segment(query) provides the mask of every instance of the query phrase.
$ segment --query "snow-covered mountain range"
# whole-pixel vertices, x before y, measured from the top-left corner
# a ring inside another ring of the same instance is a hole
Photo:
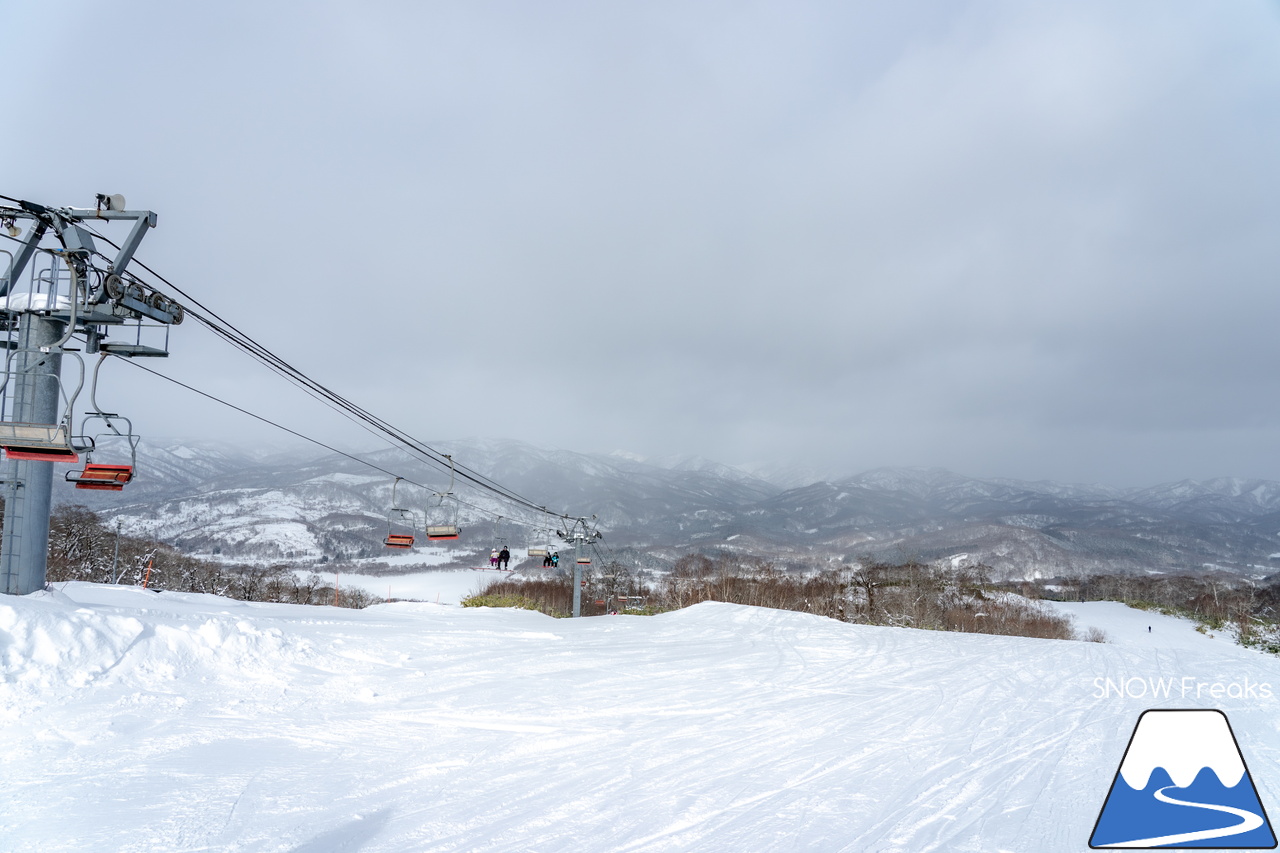
[[[557,514],[595,516],[610,546],[661,564],[688,550],[726,550],[761,555],[791,566],[861,559],[955,559],[986,563],[1005,576],[1049,576],[1099,571],[1133,572],[1226,570],[1261,577],[1280,567],[1280,482],[1226,478],[1125,490],[1102,486],[971,478],[940,469],[878,469],[857,475],[794,485],[795,471],[781,471],[782,480],[702,459],[647,460],[628,454],[596,455],[545,449],[510,440],[434,442],[462,464]],[[146,533],[190,551],[235,560],[315,562],[382,556],[381,540],[391,526],[393,472],[427,488],[400,483],[395,499],[419,523],[445,520],[431,493],[448,485],[448,475],[390,449],[355,455],[259,452],[202,443],[154,442],[140,447],[138,478],[121,493],[80,491],[60,485],[55,502],[87,504],[128,533]],[[525,525],[539,520],[463,483],[455,487],[464,537],[455,544],[460,562],[504,536],[514,543],[546,535]]]

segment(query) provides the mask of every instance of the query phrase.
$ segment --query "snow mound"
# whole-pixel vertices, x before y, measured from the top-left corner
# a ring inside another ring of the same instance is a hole
[[[785,850],[966,851],[1083,849],[1137,718],[1152,699],[1097,695],[1096,680],[1174,676],[1272,683],[1272,696],[1169,703],[1226,710],[1265,802],[1280,784],[1279,665],[1276,659],[1213,641],[1170,647],[1065,642],[855,626],[805,614],[710,603],[659,616],[555,620],[537,613],[421,604],[378,605],[362,611],[234,602],[212,596],[71,584],[0,603],[0,737],[6,743],[0,821],[6,851],[156,850],[315,851],[730,851]]]

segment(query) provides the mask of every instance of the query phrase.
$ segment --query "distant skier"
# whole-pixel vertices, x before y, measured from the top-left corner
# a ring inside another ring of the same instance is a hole
[[[491,568],[495,568],[498,566],[499,558],[499,553],[496,548],[491,550],[490,563]]]
[[[543,567],[552,567],[553,563],[551,554],[549,552],[544,556]]]
[[[551,563],[552,567],[558,567],[559,557],[558,552],[556,552],[551,555]]]
[[[509,570],[510,553],[507,547],[504,546],[498,556],[498,569]]]

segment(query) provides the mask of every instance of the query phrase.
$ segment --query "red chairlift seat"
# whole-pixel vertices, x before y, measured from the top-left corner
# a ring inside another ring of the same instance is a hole
[[[133,479],[133,466],[129,465],[86,463],[83,470],[66,472],[65,480],[74,483],[77,489],[104,490],[121,491],[125,485]]]
[[[415,537],[411,534],[394,534],[389,534],[384,540],[384,545],[390,548],[408,549],[413,546]]]

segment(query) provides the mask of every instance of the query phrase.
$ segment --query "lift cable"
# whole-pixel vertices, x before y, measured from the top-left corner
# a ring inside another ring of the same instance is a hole
[[[371,431],[389,436],[404,449],[417,454],[426,461],[444,470],[452,466],[460,477],[480,489],[488,491],[509,502],[534,512],[567,520],[575,517],[567,513],[555,513],[484,475],[455,461],[451,462],[444,453],[435,449],[314,380],[211,310],[135,256],[132,263],[144,269],[186,300],[184,310],[209,330],[310,394],[364,425]],[[112,240],[90,227],[84,226],[107,244],[118,247]],[[13,199],[0,194],[0,198]],[[199,306],[197,311],[190,305]]]
[[[501,499],[543,516],[569,520],[575,517],[567,513],[556,513],[520,495],[482,474],[452,460],[445,454],[431,447],[310,378],[208,308],[140,260],[135,257],[132,262],[146,270],[200,310],[195,310],[184,304],[184,310],[213,333],[257,360],[306,392],[373,433],[379,433],[394,440],[392,446],[409,452],[419,459],[446,470],[450,467],[473,487],[493,494]],[[189,389],[342,455],[350,455],[219,399],[131,361],[135,366]],[[497,515],[491,511],[454,497],[455,501],[488,515]],[[94,235],[108,244],[120,248],[112,240],[86,225]],[[22,241],[0,232],[0,237],[18,242]],[[356,460],[378,470],[384,469],[363,460]],[[428,491],[431,487],[408,480]],[[15,200],[8,196],[0,195],[4,199]]]
[[[211,310],[136,257],[132,262],[149,272],[186,300],[185,311],[212,332],[248,354],[278,374],[350,417],[366,425],[367,429],[389,436],[409,451],[416,453],[441,470],[453,469],[464,479],[511,502],[533,511],[570,519],[571,515],[554,513],[472,469],[448,460],[445,454],[429,446],[314,380]],[[107,244],[118,247],[113,241],[90,226],[82,225]],[[198,305],[201,311],[191,309],[188,305]]]
[[[386,475],[431,492],[432,487],[386,469],[374,463],[339,449],[305,434],[183,382],[147,367],[131,359],[128,363],[134,367],[257,420],[317,446],[330,451]],[[506,518],[514,522],[527,526],[535,526],[530,522],[525,522],[498,514],[488,509],[454,497],[458,503],[482,513],[500,519]]]

